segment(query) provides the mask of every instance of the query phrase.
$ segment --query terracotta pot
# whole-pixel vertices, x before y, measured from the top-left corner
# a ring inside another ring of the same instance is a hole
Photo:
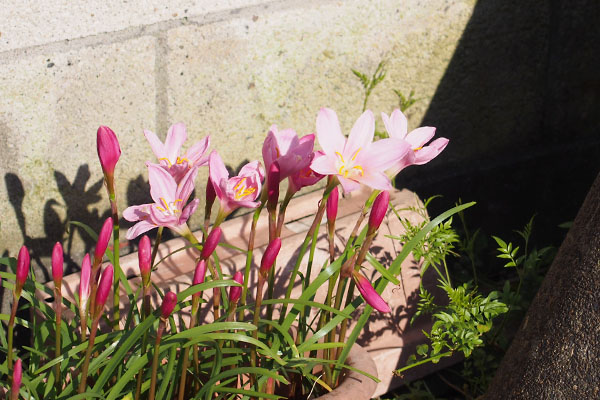
[[[355,371],[349,371],[343,375],[340,385],[331,392],[318,397],[319,400],[369,400],[374,394],[378,384],[371,379]],[[377,366],[367,351],[359,345],[355,344],[350,351],[346,363],[351,366],[377,377]]]

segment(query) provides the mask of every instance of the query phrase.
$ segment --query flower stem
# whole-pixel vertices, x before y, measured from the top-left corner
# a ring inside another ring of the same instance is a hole
[[[142,316],[142,321],[144,321],[151,311],[150,308],[150,292],[151,286],[143,286],[143,293]],[[141,388],[143,375],[143,371],[139,371],[137,376],[136,385],[135,400],[139,400],[141,393]],[[148,331],[145,331],[142,340],[141,352],[140,350],[142,356],[146,354],[147,350],[148,343]]]
[[[257,328],[253,332],[253,338],[258,339],[258,324],[260,316],[260,308],[262,304],[263,290],[265,280],[263,276],[259,274],[257,286],[257,292],[255,304],[255,308],[253,318],[253,323]],[[256,346],[253,346],[251,353],[251,366],[256,368],[257,364],[257,351]],[[250,377],[252,386],[259,390],[257,386],[257,380],[255,374],[251,374]]]
[[[157,377],[158,362],[160,346],[160,342],[162,334],[165,328],[166,322],[161,319],[157,332],[156,340],[155,342],[153,359],[152,368],[152,374],[151,379],[150,390],[148,400],[154,400],[155,398],[156,383]]]
[[[179,385],[178,400],[183,400],[185,395],[186,379],[187,375],[187,371],[189,360],[189,356],[190,348],[183,348],[183,356],[181,374]],[[192,311],[191,318],[189,324],[189,329],[193,329],[195,327],[196,319],[196,313]]]
[[[247,300],[248,282],[252,264],[253,256],[254,245],[256,230],[257,223],[261,212],[263,207],[261,202],[261,205],[255,210],[252,221],[251,228],[249,236],[248,245],[248,249],[244,273],[244,280],[242,286],[242,294],[240,300],[240,309],[238,319],[243,321],[244,313],[244,307],[242,307],[246,305]]]
[[[55,342],[55,358],[58,358],[61,354],[62,350],[61,345],[61,336],[62,308],[62,294],[60,288],[55,288],[55,295],[56,301],[55,303],[56,309],[55,313],[56,317]],[[56,394],[59,395],[61,391],[62,386],[61,377],[61,363],[57,363],[55,367],[55,378]]]
[[[79,388],[78,393],[84,393],[86,389],[87,385],[87,379],[89,364],[97,331],[99,321],[102,314],[100,311],[96,317],[94,318],[89,338],[88,346],[86,352],[84,363],[82,369]]]
[[[113,291],[114,295],[113,298],[113,322],[112,327],[114,331],[119,330],[120,314],[120,278],[124,275],[120,267],[119,254],[120,250],[119,245],[119,221],[117,205],[114,187],[109,192],[109,197],[111,206],[113,225],[113,263],[115,274],[114,273]]]
[[[159,227],[158,227],[156,239],[153,247],[151,259],[151,267],[152,265],[151,272],[155,264],[156,257],[158,252],[158,248],[161,242],[163,230],[165,228],[161,226]]]
[[[13,364],[13,339],[14,333],[13,335],[16,313],[18,308],[19,296],[13,293],[13,303],[10,317],[8,325],[8,348],[7,361],[8,373],[12,380],[12,371],[11,371]]]

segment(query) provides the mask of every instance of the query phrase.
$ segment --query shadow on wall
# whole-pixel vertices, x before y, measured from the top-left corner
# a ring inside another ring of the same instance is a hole
[[[489,233],[507,232],[522,227],[533,214],[537,212],[536,232],[543,232],[548,240],[559,240],[564,233],[555,225],[573,219],[583,199],[600,168],[600,54],[596,47],[600,40],[600,30],[594,28],[600,15],[600,3],[594,0],[581,1],[549,0],[541,2],[503,1],[486,0],[478,2],[421,125],[437,126],[437,136],[449,137],[450,143],[442,155],[428,165],[409,168],[397,177],[397,186],[414,190],[423,198],[438,194],[445,195],[443,200],[433,202],[431,212],[435,215],[451,206],[460,198],[464,201],[476,200],[479,204],[468,212],[466,216]]]

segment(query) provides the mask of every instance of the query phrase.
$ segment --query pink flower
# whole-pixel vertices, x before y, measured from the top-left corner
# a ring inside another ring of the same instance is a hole
[[[161,317],[162,319],[166,319],[170,316],[174,309],[177,303],[177,297],[175,293],[173,292],[167,292],[164,297],[161,306]]]
[[[408,124],[407,119],[399,109],[395,109],[389,117],[384,113],[381,114],[387,131],[390,137],[402,140],[409,144],[412,151],[407,152],[406,156],[400,159],[394,164],[390,170],[391,175],[395,175],[407,166],[414,165],[421,165],[430,161],[442,152],[450,140],[443,138],[439,138],[431,142],[429,146],[424,146],[435,134],[436,127],[420,127],[408,133]]]
[[[314,145],[314,135],[308,135],[299,139],[295,131],[291,129],[280,130],[279,132],[276,125],[272,125],[264,142],[262,152],[266,171],[269,171],[272,163],[278,161],[280,168],[280,172],[279,177],[280,181],[292,175],[309,166],[312,160],[313,149]]]
[[[281,248],[281,239],[277,237],[271,241],[268,245],[265,251],[261,260],[261,265],[259,271],[265,278],[267,276],[275,261]]]
[[[26,246],[22,246],[18,254],[17,260],[16,275],[16,284],[14,290],[16,295],[20,296],[23,287],[26,281],[29,272],[30,266],[30,257],[29,252]]]
[[[139,243],[138,252],[138,258],[140,273],[141,274],[144,287],[148,287],[150,283],[151,268],[152,258],[152,251],[151,242],[148,236],[144,235],[141,239]]]
[[[222,229],[219,227],[214,227],[209,234],[206,239],[201,252],[201,259],[205,260],[209,258],[217,247],[222,235]]]
[[[58,241],[54,246],[51,259],[52,265],[52,270],[53,280],[56,288],[60,289],[62,281],[63,275],[63,265],[64,261],[63,250],[62,246]]]
[[[198,166],[191,167],[178,185],[175,180],[165,169],[156,164],[147,163],[151,192],[151,196],[155,203],[128,207],[122,214],[125,219],[132,222],[139,221],[127,231],[126,238],[130,240],[149,230],[159,226],[167,227],[179,233],[189,231],[186,222],[197,208],[199,200],[195,199],[185,206],[194,188],[194,181],[198,171]]]
[[[22,363],[21,359],[17,359],[13,367],[13,376],[11,390],[11,399],[18,399],[19,397],[18,393],[19,393],[22,382]]]
[[[241,296],[242,292],[242,287],[240,286],[231,286],[230,289],[229,294],[229,298],[230,302],[234,303],[238,302]],[[240,284],[243,284],[243,275],[241,271],[238,271],[234,274],[233,279],[234,281]]]
[[[181,147],[186,140],[187,136],[185,125],[181,123],[176,123],[169,128],[165,142],[161,142],[155,134],[149,130],[145,130],[144,134],[149,143],[161,166],[167,170],[175,179],[179,184],[191,167],[208,165],[208,157],[204,156],[210,144],[210,137],[208,136],[202,140],[196,143],[182,156],[180,157]]]
[[[367,303],[375,309],[379,311],[384,313],[391,312],[390,307],[376,291],[371,284],[368,279],[359,272],[353,270],[353,276],[354,280],[359,291]]]
[[[322,179],[325,175],[320,174],[313,171],[309,165],[296,173],[292,175],[288,178],[289,186],[289,190],[291,193],[295,193],[304,187],[311,186],[315,184]],[[318,152],[313,153],[313,159],[318,156],[325,154],[319,150]]]
[[[80,310],[85,311],[86,309],[90,294],[91,274],[91,263],[89,254],[86,253],[83,259],[81,267],[81,273],[79,291],[79,304]]]
[[[113,273],[114,275],[113,266],[109,263],[102,273],[96,294],[95,303],[94,318],[97,318],[102,311],[107,300],[112,286],[113,280]]]
[[[97,131],[97,150],[101,165],[102,168],[105,175],[111,177],[114,175],[114,170],[121,154],[119,143],[115,134],[108,126],[100,126]]]
[[[324,154],[315,157],[310,167],[316,172],[325,175],[336,175],[340,182],[345,193],[358,189],[362,183],[374,189],[385,190],[392,189],[391,182],[384,172],[405,155],[409,150],[409,146],[405,141],[394,139],[385,139],[373,142],[375,123],[372,111],[365,111],[358,119],[354,125],[347,140],[342,134],[337,116],[333,110],[326,108],[322,108],[317,117],[317,137]]]
[[[388,209],[390,196],[388,191],[382,191],[377,197],[374,202],[370,212],[368,224],[369,228],[369,232],[373,232],[377,230],[381,224],[386,214]]]
[[[99,265],[103,258],[107,248],[113,232],[113,222],[112,217],[108,217],[105,221],[98,236],[98,238],[94,254],[94,263],[96,266]]]
[[[215,192],[221,203],[222,212],[227,215],[239,207],[255,208],[260,205],[260,201],[255,201],[259,196],[264,176],[264,170],[258,161],[254,161],[245,165],[240,171],[239,175],[229,178],[229,174],[221,158],[215,150],[209,155],[209,177],[213,185]]]

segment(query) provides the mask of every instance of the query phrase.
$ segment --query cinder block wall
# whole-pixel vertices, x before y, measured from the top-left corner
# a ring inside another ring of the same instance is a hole
[[[313,133],[317,111],[324,105],[336,109],[346,132],[362,110],[363,90],[349,69],[354,68],[371,74],[381,60],[387,60],[387,78],[372,96],[367,107],[377,112],[390,112],[398,102],[391,89],[414,90],[419,100],[409,111],[411,125],[416,128],[425,113],[475,6],[474,0],[396,1],[266,1],[262,0],[142,1],[116,2],[58,0],[51,2],[5,0],[0,10],[0,147],[1,204],[0,253],[15,255],[23,242],[31,248],[39,280],[50,277],[40,264],[46,263],[55,241],[63,241],[70,254],[71,266],[80,262],[83,252],[93,249],[93,241],[79,229],[66,230],[68,220],[81,220],[98,229],[109,208],[95,148],[96,129],[101,124],[110,126],[118,135],[123,153],[116,170],[119,209],[148,200],[145,161],[155,159],[141,132],[148,128],[164,138],[170,123],[183,122],[188,126],[189,144],[210,134],[213,146],[233,170],[245,161],[260,158],[262,141],[271,123],[296,129],[301,134]],[[203,198],[206,170],[200,173],[196,190]],[[191,220],[192,227],[199,227],[200,214]]]

